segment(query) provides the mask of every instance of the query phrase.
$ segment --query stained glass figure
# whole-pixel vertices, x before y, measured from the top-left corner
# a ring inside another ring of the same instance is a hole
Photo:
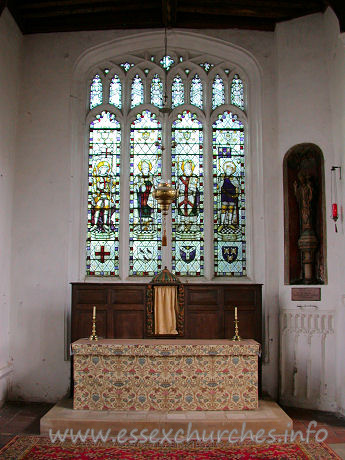
[[[198,64],[208,73],[210,70],[210,69],[214,67],[214,64],[206,62]]]
[[[130,190],[129,223],[129,245],[130,249],[129,276],[152,276],[162,269],[161,256],[161,216],[156,203],[152,196],[153,189],[160,182],[161,172],[161,124],[150,111],[146,110],[137,115],[136,119],[131,125],[130,148]]]
[[[96,74],[93,79],[90,88],[90,109],[92,109],[97,106],[103,103],[103,90],[102,81],[99,75],[97,74]]]
[[[217,74],[214,79],[213,81],[212,90],[212,109],[214,109],[219,106],[225,103],[225,93],[224,84],[222,78]]]
[[[88,276],[119,276],[119,232],[120,210],[120,161],[121,127],[113,114],[104,111],[90,124],[89,147],[89,174],[88,197],[88,222],[87,245],[87,265],[86,270]]]
[[[152,104],[158,107],[163,107],[163,84],[158,74],[155,74],[152,79],[151,84],[151,104]]]
[[[121,81],[118,75],[114,75],[114,76],[110,84],[109,103],[112,104],[118,108],[121,109],[122,103],[121,104],[122,94],[122,88]]]
[[[174,108],[180,105],[184,104],[184,85],[182,79],[178,74],[174,79],[172,83],[172,90],[171,88],[172,94],[172,108]]]
[[[166,70],[169,71],[169,70],[174,63],[174,61],[168,54],[167,56],[163,56],[161,60],[160,61],[161,66]]]
[[[124,62],[125,63],[121,63],[120,66],[126,71],[124,72],[128,72],[129,69],[134,66],[134,63]]]
[[[192,80],[190,92],[190,103],[202,109],[203,105],[203,88],[202,83],[200,77],[196,74],[193,78]]]
[[[180,191],[176,204],[172,204],[172,269],[178,276],[201,276],[204,272],[204,242],[203,199],[203,134],[202,125],[197,116],[189,111],[185,111],[172,123],[172,184]]]
[[[244,127],[238,116],[228,111],[224,111],[213,125],[213,174],[214,196],[214,258],[215,276],[227,276],[238,277],[246,275],[246,234],[245,193],[245,165],[244,142]]]
[[[237,106],[243,110],[244,108],[244,87],[243,83],[238,74],[235,74],[231,85],[231,104]]]
[[[142,79],[138,76],[140,75],[135,75],[135,76],[132,81],[131,92],[131,108],[132,108],[143,103],[144,101],[144,89]]]

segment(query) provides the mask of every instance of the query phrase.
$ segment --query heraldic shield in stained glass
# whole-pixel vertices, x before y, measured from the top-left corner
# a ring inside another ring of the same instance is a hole
[[[89,173],[88,196],[88,223],[87,246],[87,274],[95,276],[118,276],[119,272],[119,225],[120,203],[120,156],[121,134],[120,123],[115,119],[115,115],[108,112],[102,112],[90,125],[89,150]]]
[[[161,124],[150,111],[145,110],[137,116],[131,126],[130,145],[130,177],[129,240],[130,251],[129,264],[129,276],[152,276],[161,270],[161,215],[158,209],[157,204],[152,195],[153,189],[160,183],[161,173]]]
[[[176,202],[172,207],[172,225],[173,235],[172,239],[173,265],[173,271],[179,276],[194,276],[203,275],[204,267],[203,208],[203,134],[202,125],[194,114],[185,110],[172,124],[172,185],[178,189],[179,194]]]
[[[214,254],[215,276],[246,276],[246,246],[245,231],[246,227],[245,214],[245,166],[244,143],[244,127],[238,116],[228,111],[221,114],[213,125],[213,173],[214,195]]]

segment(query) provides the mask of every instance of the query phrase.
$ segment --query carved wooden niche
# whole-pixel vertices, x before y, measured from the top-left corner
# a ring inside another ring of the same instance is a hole
[[[284,182],[284,250],[285,254],[284,271],[285,284],[323,284],[327,282],[326,258],[326,227],[325,212],[324,161],[322,151],[317,145],[310,143],[303,143],[293,146],[285,155],[283,164]]]
[[[184,336],[184,318],[185,314],[184,301],[184,287],[175,275],[173,274],[165,267],[164,270],[156,275],[147,286],[146,295],[146,335],[149,336],[162,337],[166,336],[173,337],[179,337]],[[155,306],[157,293],[156,288],[160,289],[165,287],[173,288],[176,292],[175,307],[175,318],[176,322],[175,327],[176,327],[175,331],[172,335],[169,333],[157,333],[156,320],[157,322],[156,314],[157,312]]]

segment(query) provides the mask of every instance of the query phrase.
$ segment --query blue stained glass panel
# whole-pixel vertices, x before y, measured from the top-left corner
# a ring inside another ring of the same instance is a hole
[[[212,109],[214,109],[219,106],[225,103],[225,93],[224,84],[222,78],[217,74],[213,81],[212,90]]]
[[[122,93],[122,88],[121,81],[118,75],[114,75],[114,76],[110,84],[109,103],[112,104],[120,109],[121,109],[122,103],[121,105]]]
[[[202,125],[197,116],[189,111],[185,111],[172,123],[172,185],[178,189],[179,193],[176,203],[172,205],[172,269],[178,276],[202,276],[204,272],[204,241],[203,192],[203,132]]]
[[[238,74],[235,74],[231,85],[231,94],[230,96],[231,100],[230,100],[233,105],[237,106],[243,110],[244,108],[244,87],[243,83]]]
[[[193,78],[191,83],[190,94],[190,103],[202,109],[203,105],[203,88],[202,83],[200,77],[196,74]]]
[[[213,125],[213,176],[214,198],[214,258],[215,276],[224,276],[237,277],[246,276],[246,211],[245,188],[245,151],[244,127],[238,116],[228,111],[221,114]]]
[[[103,90],[102,81],[99,75],[97,75],[99,74],[95,75],[92,81],[90,88],[90,109],[92,109],[97,106],[103,103]]]
[[[184,85],[182,79],[178,74],[174,79],[172,83],[172,108],[174,108],[180,105],[184,104]]]
[[[152,79],[151,84],[151,103],[156,106],[161,108],[162,106],[163,108],[163,84],[158,74],[155,74]]]
[[[142,79],[138,76],[140,75],[135,75],[135,76],[132,81],[131,90],[131,108],[132,108],[143,103],[144,101],[144,89]]]
[[[136,120],[131,124],[130,145],[130,194],[129,217],[129,246],[130,250],[129,271],[129,276],[152,276],[162,269],[161,257],[161,215],[158,209],[157,203],[152,196],[153,190],[161,180],[161,124],[150,111],[146,110],[137,115]]]
[[[121,126],[113,114],[104,111],[90,124],[89,145],[89,171],[88,194],[88,220],[86,273],[90,276],[119,276],[119,233],[120,211],[120,158],[121,136]]]

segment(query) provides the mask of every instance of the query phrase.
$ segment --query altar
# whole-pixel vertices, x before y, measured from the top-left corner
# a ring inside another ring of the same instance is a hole
[[[223,339],[208,340],[192,339],[102,339],[95,341],[81,339],[71,344],[74,357],[74,395],[73,408],[77,410],[164,411],[205,411],[254,410],[258,408],[258,357],[260,350],[260,344],[253,340],[232,341]]]

